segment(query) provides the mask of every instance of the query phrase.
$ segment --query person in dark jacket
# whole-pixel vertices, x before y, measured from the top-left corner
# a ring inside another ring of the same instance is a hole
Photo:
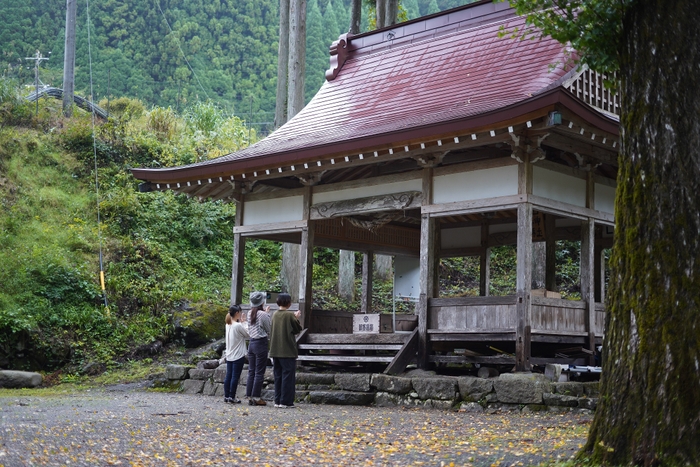
[[[270,347],[269,356],[273,359],[274,381],[274,406],[278,408],[294,408],[296,360],[298,356],[298,352],[295,335],[302,331],[302,327],[299,321],[300,311],[293,313],[287,309],[291,306],[291,296],[286,293],[281,293],[276,300],[280,310],[273,314],[270,338]]]
[[[261,398],[261,394],[268,357],[268,337],[271,330],[270,306],[265,307],[266,293],[257,291],[250,294],[250,302],[251,308],[248,315],[248,332],[250,336],[248,351],[248,375],[246,389],[246,395],[250,405],[264,406],[267,403]]]

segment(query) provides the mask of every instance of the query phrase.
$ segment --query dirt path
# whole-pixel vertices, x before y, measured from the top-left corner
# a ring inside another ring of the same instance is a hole
[[[483,415],[420,409],[396,409],[302,404],[293,410],[225,404],[217,398],[179,394],[151,393],[129,388],[113,388],[60,396],[18,397],[0,393],[0,467],[113,465],[136,466],[266,466],[404,466],[408,465],[445,466],[455,465],[494,466],[527,465],[569,459],[584,441],[590,422],[590,414],[517,414]]]

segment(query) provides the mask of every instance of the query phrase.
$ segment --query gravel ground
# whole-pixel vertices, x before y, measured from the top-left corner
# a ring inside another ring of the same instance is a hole
[[[114,465],[137,466],[234,466],[239,465],[266,466],[404,466],[408,465],[445,466],[457,465],[490,466],[533,465],[571,458],[585,440],[592,416],[578,413],[478,414],[421,409],[358,407],[301,404],[295,409],[277,409],[270,405],[263,407],[225,404],[218,398],[180,394],[146,392],[134,386],[120,386],[59,396],[13,396],[0,390],[0,466],[97,466]]]

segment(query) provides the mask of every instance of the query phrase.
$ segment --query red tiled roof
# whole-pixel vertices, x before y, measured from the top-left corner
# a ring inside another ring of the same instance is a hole
[[[265,167],[369,149],[374,145],[400,143],[439,134],[477,126],[477,118],[533,100],[557,87],[570,69],[565,66],[569,59],[563,46],[553,39],[527,40],[499,37],[499,31],[525,27],[524,18],[515,16],[505,3],[482,2],[425,19],[350,38],[346,60],[335,79],[325,82],[317,94],[301,112],[269,136],[252,146],[232,154],[188,166],[166,169],[133,169],[136,178],[152,181],[228,173]]]

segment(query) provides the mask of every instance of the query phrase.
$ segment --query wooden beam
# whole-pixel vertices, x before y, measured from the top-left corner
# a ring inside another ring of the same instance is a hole
[[[506,196],[477,200],[462,201],[432,205],[423,205],[421,208],[421,214],[430,214],[433,216],[452,216],[476,213],[480,213],[486,211],[513,209],[517,208],[518,204],[527,200],[527,195],[511,195]]]
[[[556,214],[566,217],[576,218],[581,220],[585,220],[591,218],[603,224],[614,225],[614,214],[598,211],[594,209],[579,206],[534,195],[528,195],[527,199],[533,206],[539,210]]]
[[[373,267],[374,255],[372,251],[363,252],[362,277],[362,282],[361,313],[371,313],[372,311],[373,272]]]
[[[428,301],[430,307],[441,307],[464,306],[484,306],[507,305],[512,305],[517,303],[517,295],[507,295],[505,296],[473,297],[434,298],[432,298]]]
[[[474,363],[489,364],[512,365],[516,359],[512,356],[508,355],[486,356],[471,357],[469,356],[450,356],[434,355],[430,357],[430,362],[443,363]]]
[[[300,220],[298,221],[294,221],[274,223],[262,224],[243,226],[243,225],[234,227],[234,233],[239,233],[246,236],[270,234],[277,234],[289,232],[298,232],[307,227],[310,223],[306,220]]]
[[[384,370],[384,374],[395,375],[402,373],[410,362],[416,358],[417,350],[418,352],[419,338],[418,329],[414,329],[410,336],[396,355],[388,367]]]
[[[393,361],[394,357],[392,356],[373,356],[351,355],[343,356],[339,355],[317,354],[311,355],[299,355],[296,360],[305,361],[332,362],[339,362],[376,363],[389,363]]]

